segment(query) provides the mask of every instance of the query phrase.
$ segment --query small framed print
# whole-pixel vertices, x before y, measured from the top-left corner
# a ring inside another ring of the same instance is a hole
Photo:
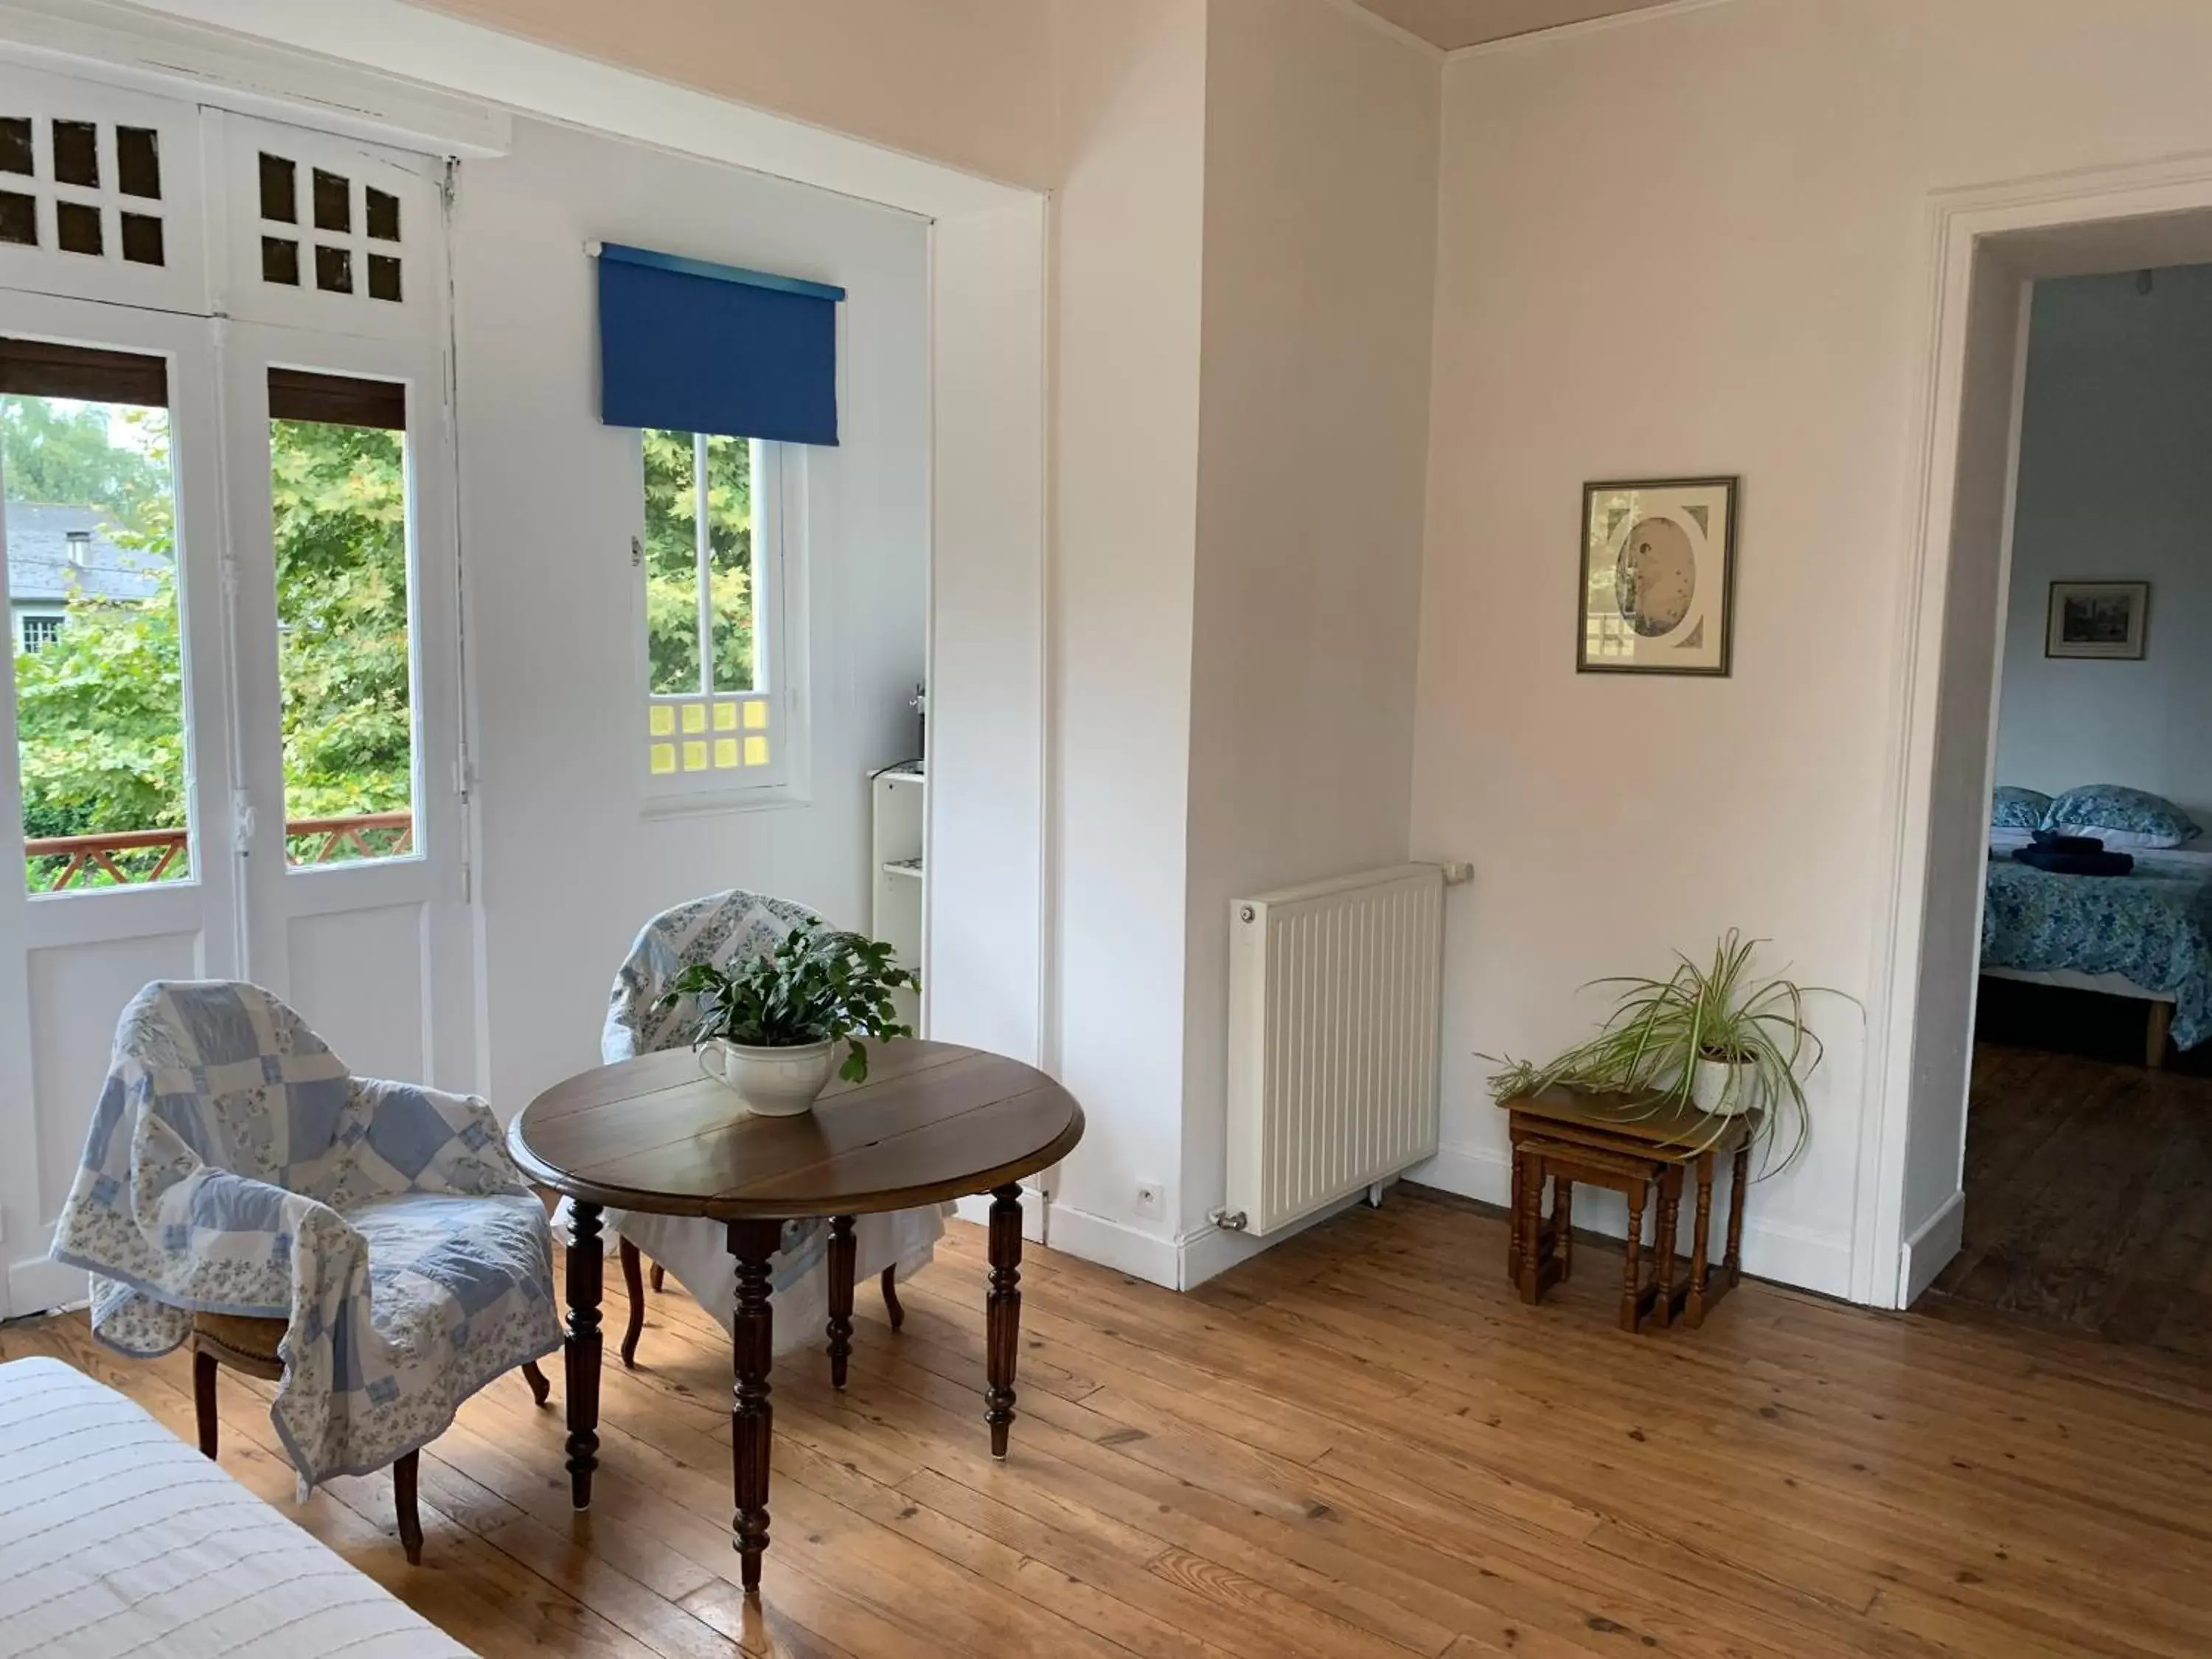
[[[2050,586],[2045,655],[2050,658],[2142,659],[2145,655],[2148,582],[2053,581]]]
[[[1588,483],[1583,491],[1577,670],[1585,672],[1664,673],[1725,676],[1731,671],[1732,596],[1740,478],[1731,477]]]

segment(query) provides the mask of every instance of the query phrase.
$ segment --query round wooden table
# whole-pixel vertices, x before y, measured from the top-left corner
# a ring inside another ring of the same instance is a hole
[[[588,1507],[598,1449],[603,1206],[723,1221],[736,1267],[737,1299],[733,1324],[735,1540],[746,1591],[756,1593],[769,1534],[771,1324],[769,1266],[787,1221],[824,1218],[849,1251],[852,1218],[990,1192],[987,1412],[994,1456],[1004,1457],[1013,1413],[1019,1314],[1020,1178],[1055,1164],[1081,1139],[1085,1117],[1073,1098],[1042,1072],[1008,1058],[950,1044],[904,1040],[870,1045],[870,1077],[858,1086],[834,1080],[811,1114],[785,1119],[752,1115],[726,1087],[703,1077],[690,1048],[654,1054],[583,1073],[540,1094],[510,1124],[508,1146],[526,1175],[572,1200],[574,1219],[567,1267],[567,1460],[575,1507]],[[836,1297],[829,1330],[833,1349],[841,1339]],[[849,1269],[844,1315],[849,1337]]]

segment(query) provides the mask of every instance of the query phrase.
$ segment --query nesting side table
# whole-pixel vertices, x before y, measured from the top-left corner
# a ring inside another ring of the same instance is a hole
[[[1572,1270],[1572,1188],[1577,1182],[1610,1187],[1627,1198],[1630,1222],[1620,1317],[1624,1330],[1638,1331],[1650,1321],[1666,1327],[1680,1318],[1692,1329],[1741,1278],[1741,1244],[1750,1148],[1761,1119],[1756,1112],[1720,1119],[1663,1097],[1554,1088],[1505,1101],[1513,1157],[1513,1186],[1507,1271],[1524,1302],[1533,1304]],[[1723,1256],[1717,1269],[1709,1262],[1714,1173],[1722,1156],[1732,1158],[1731,1193]],[[1696,1179],[1689,1261],[1677,1258],[1679,1213],[1686,1178]],[[1644,1263],[1644,1213],[1656,1207],[1650,1274]],[[1553,1188],[1550,1216],[1543,1214],[1542,1194],[1547,1180]]]

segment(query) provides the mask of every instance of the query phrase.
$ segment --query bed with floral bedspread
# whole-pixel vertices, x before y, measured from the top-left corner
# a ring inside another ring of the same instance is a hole
[[[1982,936],[1982,966],[2030,973],[2067,973],[2087,976],[2118,975],[2145,994],[2173,1000],[2172,1036],[2177,1047],[2186,1051],[2212,1036],[2212,862],[2201,854],[2135,853],[2135,869],[2126,876],[2080,876],[2045,872],[2014,860],[2008,849],[1996,848],[1989,860]]]

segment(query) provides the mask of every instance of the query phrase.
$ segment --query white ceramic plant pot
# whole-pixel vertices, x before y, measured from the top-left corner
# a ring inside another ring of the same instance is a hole
[[[1752,1109],[1757,1070],[1751,1065],[1711,1060],[1701,1056],[1695,1061],[1691,1098],[1698,1109],[1710,1115],[1738,1115]]]
[[[751,1047],[710,1038],[696,1050],[702,1073],[732,1091],[755,1114],[769,1116],[796,1116],[810,1111],[836,1070],[835,1042],[827,1042],[793,1047]]]

